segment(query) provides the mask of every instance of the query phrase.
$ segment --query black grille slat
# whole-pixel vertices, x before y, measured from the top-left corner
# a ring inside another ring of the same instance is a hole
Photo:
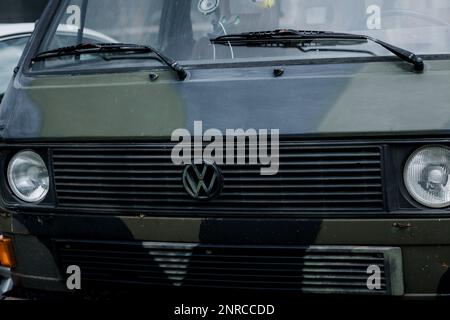
[[[161,167],[172,166],[172,163],[142,163],[136,162],[128,163],[110,162],[112,163],[90,162],[85,162],[80,161],[76,162],[57,162],[55,166],[56,168],[61,167],[96,167],[95,168],[103,166],[107,168],[112,167]],[[335,166],[337,167],[342,166],[365,165],[369,166],[372,165],[376,166],[379,165],[379,161],[375,160],[371,160],[347,161],[343,160],[335,161],[316,161],[312,160],[310,161],[296,162],[292,161],[283,163],[283,167],[292,166],[308,166],[315,167],[320,166],[324,167]],[[107,172],[111,171],[107,169],[105,170],[91,170],[94,172]],[[127,170],[130,172],[142,172],[142,170]],[[64,169],[60,168],[61,171],[70,172],[71,169]],[[234,164],[229,166],[236,166]],[[286,160],[285,156],[283,160]]]
[[[228,205],[221,208],[203,206],[202,208],[196,207],[187,203],[182,210],[179,206],[163,203],[158,203],[153,206],[133,206],[121,204],[112,204],[108,206],[93,203],[79,204],[78,200],[73,202],[67,201],[64,204],[69,207],[75,207],[86,210],[96,209],[97,214],[109,214],[111,209],[121,213],[133,210],[139,212],[146,210],[153,210],[150,212],[159,212],[162,214],[168,215],[172,214],[177,216],[185,214],[185,210],[195,210],[196,213],[207,215],[213,211],[217,214],[227,215],[231,211],[235,214],[249,215],[251,212],[239,205]],[[308,206],[304,205],[302,208],[303,212],[310,211],[315,213],[328,214],[330,213],[330,209],[323,206]],[[355,206],[342,204],[338,206],[333,207],[333,213],[340,213],[344,214],[355,210]],[[358,211],[366,210],[372,212],[377,211],[381,204],[382,203],[365,203],[365,208],[361,207]],[[271,215],[274,213],[274,209],[266,206],[265,208],[258,209],[258,213]],[[282,212],[287,214],[298,215],[298,209],[292,208],[284,208]],[[158,205],[164,205],[163,209]]]
[[[286,170],[282,168],[279,170],[279,174],[298,174],[302,175],[310,173],[310,174],[317,173],[354,173],[352,172],[361,173],[367,173],[371,172],[376,175],[380,173],[380,168],[367,168],[359,170],[357,168],[353,169],[348,168],[342,169],[337,168],[325,169],[311,169],[299,170],[295,169],[291,170]],[[157,173],[168,174],[178,174],[183,170],[177,167],[177,170],[121,170],[120,172],[109,170],[87,170],[87,174],[88,173],[103,173],[128,174],[132,173],[145,174],[153,174]],[[248,174],[260,174],[260,169],[252,169],[251,167],[247,167],[247,169],[243,169],[239,170],[232,170],[225,168],[221,169],[228,174],[241,175],[243,170]],[[86,171],[79,169],[60,169],[56,171],[67,172],[82,173]],[[65,178],[71,178],[75,179],[76,177],[68,176]]]
[[[248,271],[248,273],[244,274],[245,270],[239,270],[239,273],[223,272],[220,273],[222,279],[230,280],[244,278],[253,279],[258,278],[263,281],[268,278],[275,279],[283,279],[292,281],[302,279],[341,280],[341,281],[350,280],[360,280],[367,284],[367,273],[358,272],[360,273],[351,272],[347,275],[333,271],[334,272],[322,272],[322,274],[317,274],[317,272],[305,272],[303,269],[296,274],[286,275],[285,273],[281,274],[275,274],[279,270],[273,270],[271,275],[268,270],[266,273],[257,273]],[[104,265],[96,267],[85,263],[80,265],[81,268],[91,271],[103,272],[113,274],[116,272],[121,272],[136,273],[140,277],[145,277],[146,274],[160,274],[161,270],[157,268],[142,269],[130,268],[120,268],[111,266],[107,266],[107,270]],[[207,273],[196,270],[183,271],[183,270],[176,271],[165,268],[164,273],[165,275],[176,276],[185,276],[188,271],[193,280],[192,276],[199,277],[198,280],[204,280],[213,281],[217,276],[217,270],[209,269],[216,272]],[[382,281],[387,279],[384,277],[380,277]]]
[[[215,281],[217,284],[211,284],[210,280],[202,283],[195,283],[194,281],[186,283],[177,283],[177,281],[170,281],[175,286],[180,286],[188,288],[214,288],[246,290],[272,290],[285,291],[289,290],[294,291],[300,291],[304,293],[335,293],[368,294],[373,294],[373,292],[368,289],[358,289],[363,285],[360,283],[344,283],[301,281],[302,290],[298,289],[300,283],[256,282],[227,281]],[[103,283],[123,284],[128,285],[132,284],[137,285],[141,285],[162,286],[167,285],[168,279],[154,277],[152,278],[146,277],[151,280],[144,282],[145,278],[138,282],[139,281],[129,281],[109,280],[108,274],[103,280],[98,276],[103,274],[97,274],[87,273],[85,279],[92,282]],[[382,290],[386,289],[383,284]]]
[[[260,259],[286,259],[290,260],[297,259],[320,260],[335,260],[344,261],[348,260],[353,261],[365,261],[378,262],[383,261],[383,257],[365,256],[355,254],[349,255],[334,255],[330,253],[325,256],[325,258],[318,254],[314,255],[291,256],[265,255],[260,254],[256,255],[244,254],[246,255],[226,254],[227,259],[239,258],[240,259],[244,258],[249,259],[255,258]],[[99,257],[103,255],[112,255],[116,258],[118,254],[127,256],[132,255],[142,255],[146,256],[148,255],[164,257],[190,257],[194,255],[190,250],[184,251],[170,250],[169,252],[148,250],[143,252],[129,251],[107,250],[85,249],[78,249],[72,248],[68,249],[62,248],[60,250],[61,254],[68,252],[75,255],[77,253],[86,256],[86,254],[93,254]],[[195,258],[203,257],[207,257],[210,259],[217,257],[222,257],[222,255],[218,255],[195,253]],[[264,253],[268,254],[266,250]]]
[[[301,182],[315,182],[320,181],[323,183],[327,181],[333,181],[333,183],[348,183],[348,181],[359,181],[357,180],[371,181],[371,185],[382,180],[378,177],[374,176],[335,176],[333,177],[289,177],[283,178],[283,183],[290,187],[290,183]],[[59,185],[64,186],[105,186],[114,187],[118,185],[105,182],[65,182],[58,182]],[[253,183],[260,182],[261,178],[239,178],[227,177],[228,184],[239,182],[242,183]],[[121,181],[132,180],[136,181],[136,183],[124,186],[140,186],[140,181],[148,181],[148,178],[116,178],[112,177],[105,180],[119,180]],[[255,187],[263,185],[276,187],[276,184],[268,184],[272,182],[280,182],[280,178],[266,178],[264,182],[249,186]],[[172,178],[166,177],[162,179],[156,179],[156,182],[161,181],[172,181],[174,184],[180,181],[180,177]],[[58,178],[59,181],[66,180],[71,180],[75,177],[66,177],[62,176]],[[152,186],[155,184],[145,184],[142,186]],[[93,178],[92,177],[92,181],[101,180]],[[381,183],[374,185],[379,187]],[[81,179],[86,180],[85,178],[81,177]]]
[[[352,294],[372,294],[373,292],[367,289],[359,289],[353,288],[350,290],[339,287],[332,287],[328,286],[324,288],[312,285],[307,286],[304,284],[301,290],[302,293],[327,294],[334,293],[345,294],[349,292]],[[91,273],[84,278],[92,283],[97,283],[101,285],[106,284],[111,284],[115,285],[119,284],[140,286],[138,287],[147,286],[161,286],[165,285],[165,282],[149,281],[144,282],[132,281],[122,281],[105,279],[101,280],[97,277],[92,277],[91,278]],[[293,286],[291,288],[284,286],[283,287],[265,286],[234,285],[231,289],[240,290],[256,290],[291,291],[299,291],[297,287]],[[195,289],[230,289],[230,286],[226,284],[220,285],[197,284],[185,283],[183,287]]]
[[[165,286],[243,288],[252,289],[293,290],[304,292],[318,292],[367,293],[386,294],[389,286],[389,279],[385,265],[386,257],[382,252],[370,251],[370,249],[353,250],[347,247],[336,248],[328,247],[314,247],[308,248],[298,247],[232,246],[170,244],[172,243],[123,243],[56,240],[55,246],[60,264],[63,269],[70,265],[77,265],[81,268],[84,281],[89,285],[95,286],[107,283],[125,285],[145,285],[149,286],[160,285]],[[377,265],[381,271],[382,289],[372,293],[367,287],[367,267]]]
[[[312,198],[329,196],[331,199],[335,196],[339,197],[346,196],[351,198],[364,195],[369,196],[377,196],[381,195],[381,192],[371,192],[373,191],[359,192],[355,191],[350,195],[346,192],[338,192],[334,191],[324,192],[310,192],[306,193],[302,192],[293,192],[283,191],[282,194],[285,197],[296,197],[300,198],[303,197]],[[181,188],[178,188],[181,192],[173,191],[170,192],[166,191],[125,191],[101,190],[101,193],[107,198],[117,195],[118,197],[129,196],[133,199],[136,199],[140,197],[147,197],[165,195],[169,194],[173,196],[185,195]],[[257,198],[263,196],[267,198],[273,197],[277,197],[280,195],[267,192],[248,192],[244,195],[240,193],[229,192],[221,198],[225,199],[231,197],[245,196],[247,199],[252,198]],[[73,193],[89,195],[98,193],[98,190],[88,190],[84,189],[82,190],[72,189],[69,191],[61,191],[60,194]]]
[[[282,266],[287,267],[292,266],[299,267],[342,267],[342,266],[354,268],[363,267],[371,263],[375,264],[381,261],[368,261],[364,262],[360,261],[355,262],[345,261],[332,261],[334,262],[326,261],[321,262],[313,261],[309,262],[279,261],[275,262],[261,261],[251,259],[251,262],[244,259],[227,260],[211,257],[207,259],[198,259],[197,257],[194,259],[187,258],[183,259],[163,258],[151,255],[155,261],[162,264],[175,263],[174,267],[180,266],[184,263],[188,262],[197,266],[207,265],[206,266],[214,265],[221,266],[219,265],[230,264],[244,266],[252,265],[259,266]],[[140,257],[139,258],[133,257],[109,257],[101,256],[83,255],[81,258],[88,259],[94,259],[106,263],[110,260],[126,261],[131,259],[134,261],[146,261],[147,259]],[[61,256],[69,260],[75,259],[80,259],[80,256],[74,255],[61,254]]]
[[[367,264],[355,264],[341,263],[327,264],[321,263],[303,263],[293,264],[291,268],[284,267],[279,263],[280,268],[275,268],[273,264],[266,266],[271,266],[271,268],[263,268],[267,265],[257,265],[249,264],[229,266],[227,264],[225,269],[223,264],[220,268],[219,262],[217,266],[205,265],[195,265],[195,270],[207,270],[211,272],[228,273],[233,272],[248,272],[254,274],[254,273],[263,272],[267,273],[274,272],[286,274],[290,272],[298,273],[298,268],[302,268],[301,273],[312,273],[316,274],[327,273],[334,273],[339,274],[343,273],[360,274],[367,275]],[[108,269],[116,267],[129,267],[140,268],[145,267],[149,268],[153,266],[137,261],[133,263],[115,262],[108,262],[98,261],[93,257],[86,256],[85,259],[94,259],[97,261],[93,262],[83,260],[79,257],[61,256],[66,263],[73,264],[91,265],[102,266]],[[174,264],[165,264],[161,263],[158,267],[165,267],[165,272],[173,271],[186,272],[186,267]],[[192,262],[190,266],[194,265]]]
[[[296,189],[315,188],[334,189],[341,188],[361,188],[361,185],[355,184],[348,184],[348,182],[344,182],[339,184],[337,182],[333,182],[333,184],[306,184],[302,185],[296,184],[286,184],[280,185],[275,183],[275,180],[273,184],[262,184],[256,185],[241,183],[243,184],[235,184],[229,183],[227,184],[228,188],[234,187],[237,188],[253,188],[257,189],[272,188],[281,188]],[[101,184],[91,185],[93,184],[61,183],[58,185],[69,187],[74,191],[78,190],[74,187],[79,187],[84,188],[80,191],[91,192],[87,189],[92,188],[173,188],[178,189],[182,188],[179,183],[174,183],[170,185],[157,184],[158,181],[155,181],[156,183],[152,185],[142,185],[136,184],[128,185]],[[381,183],[370,183],[365,185],[366,188],[378,188],[378,189],[382,186]],[[327,192],[327,194],[333,195],[332,194]],[[160,181],[161,183],[165,181]],[[343,192],[339,193],[342,194]]]
[[[338,146],[302,145],[293,141],[285,141],[280,144],[280,170],[276,176],[261,176],[260,166],[238,164],[221,166],[224,178],[224,188],[219,197],[211,201],[201,202],[193,200],[183,188],[182,179],[183,167],[174,165],[170,157],[173,144],[153,144],[142,146],[134,145],[129,148],[117,147],[61,147],[52,150],[53,168],[57,197],[59,206],[92,209],[120,209],[125,213],[137,210],[144,212],[168,211],[198,214],[221,212],[244,212],[248,214],[260,212],[303,212],[382,211],[384,207],[383,187],[381,161],[381,146]]]
[[[280,174],[289,174],[289,176],[283,176],[283,181],[297,181],[306,180],[312,176],[313,178],[326,180],[326,177],[314,176],[315,175],[332,174],[336,175],[341,174],[343,178],[347,177],[348,179],[352,178],[351,174],[359,174],[355,180],[361,180],[364,178],[381,180],[380,169],[372,169],[368,168],[364,169],[358,169],[340,169],[298,170],[280,170]],[[57,179],[60,181],[64,180],[67,181],[107,181],[111,180],[116,181],[148,181],[149,177],[147,176],[120,176],[120,174],[128,173],[130,171],[125,171],[115,172],[115,176],[87,176],[83,175],[84,171],[80,170],[76,170],[77,175],[70,176],[68,175],[61,175],[58,173]],[[174,177],[164,176],[164,178],[158,177],[151,177],[158,179],[164,179],[164,181],[180,181],[181,168],[177,171],[169,171],[165,170],[153,171],[145,171],[151,174],[169,175],[170,174],[175,175]],[[242,171],[236,171],[226,170],[228,180],[251,181],[261,181],[260,177],[239,177]],[[251,170],[247,169],[246,174],[257,174],[261,171],[255,169]],[[280,178],[266,177],[264,181],[280,181]],[[295,174],[300,176],[291,177]],[[238,178],[234,176],[238,174]]]
[[[119,156],[115,155],[88,155],[66,154],[65,155],[63,151],[60,155],[55,155],[54,158],[59,159],[75,158],[80,160],[91,159],[112,159],[121,160],[125,159],[136,160],[143,160],[166,159],[166,156],[159,156],[133,155],[123,155]],[[337,158],[341,157],[344,158],[351,157],[355,158],[359,157],[364,158],[378,158],[379,154],[375,152],[365,152],[353,153],[333,152],[331,153],[309,153],[285,154],[284,157],[287,158],[326,158],[330,157]],[[240,157],[235,157],[238,159]]]
[[[337,286],[341,285],[346,286],[358,286],[360,287],[367,283],[367,276],[324,276],[326,275],[314,276],[305,275],[297,276],[284,276],[280,275],[276,276],[270,275],[221,275],[221,279],[217,279],[217,274],[211,274],[191,273],[190,276],[189,281],[213,283],[216,282],[229,282],[253,284],[260,284],[271,285],[275,284],[280,285],[301,285],[309,280],[312,285],[314,279],[320,279],[320,286]],[[154,276],[151,275],[159,272],[157,271],[152,272],[146,271],[139,271],[123,269],[108,269],[110,275],[116,272],[134,272],[139,274],[138,277],[142,279],[155,279],[184,281],[186,275],[178,274],[164,274],[168,277]],[[105,270],[100,268],[91,268],[88,270],[97,271]],[[267,281],[270,276],[271,281]],[[385,277],[380,279],[384,281]],[[313,284],[319,285],[317,282]],[[291,283],[287,283],[288,280]]]
[[[127,203],[131,201],[133,204],[128,204],[133,207],[134,203],[141,202],[141,205],[150,204],[156,204],[161,203],[165,204],[170,203],[174,204],[179,203],[183,203],[184,205],[193,204],[197,202],[174,198],[168,198],[161,200],[129,198],[124,198],[108,197],[103,195],[100,197],[90,197],[60,196],[59,200],[78,200],[82,199],[86,202],[97,202],[109,201],[111,204],[116,203]],[[302,201],[298,200],[294,201],[284,200],[282,204],[289,205],[303,205],[307,204],[311,205],[316,204],[320,206],[325,205],[342,205],[346,204],[348,205],[353,204],[354,200],[350,199],[344,200],[332,200],[331,199],[318,201],[312,200],[304,200]],[[238,205],[240,204],[235,202],[243,199],[237,199],[227,200],[224,199],[220,201],[215,201],[215,205],[233,204]],[[247,205],[250,204],[254,205],[263,204],[267,204],[267,199],[251,200],[245,199]],[[376,204],[381,203],[381,200],[375,199],[365,199],[363,200],[357,200],[362,204]],[[214,206],[202,206],[205,208]]]
[[[153,257],[154,262],[158,263],[159,267],[163,267],[166,269],[178,269],[182,270],[186,269],[185,263],[189,263],[189,266],[205,269],[216,269],[220,266],[225,266],[235,268],[239,267],[246,270],[251,266],[274,270],[282,269],[290,267],[295,268],[329,268],[333,267],[340,268],[366,268],[367,271],[368,262],[364,263],[338,262],[305,262],[301,263],[271,262],[240,261],[242,262],[232,261],[225,261],[223,260],[217,261],[182,259],[174,261],[170,259],[160,259]],[[104,262],[108,269],[116,264],[107,261],[127,261],[132,260],[138,262],[143,262],[149,260],[144,258],[120,258],[87,256],[84,258],[99,260],[98,264]],[[62,258],[71,263],[89,263],[89,261],[84,261],[75,256],[61,255]]]
[[[172,189],[179,190],[182,189],[179,179],[170,184],[155,184],[151,185],[147,184],[112,184],[104,183],[100,184],[80,183],[59,183],[59,186],[69,188],[71,192],[77,193],[84,192],[89,193],[93,191],[97,192],[101,190],[107,193],[109,191],[113,193],[118,189],[124,189],[130,191],[135,189],[138,193],[143,191],[141,190],[166,189]],[[335,181],[333,185],[316,184],[302,185],[294,184],[276,185],[262,184],[258,185],[241,183],[243,184],[237,184],[227,183],[228,188],[237,188],[255,190],[256,192],[260,192],[265,189],[286,189],[287,193],[292,192],[292,189],[309,189],[313,188],[326,189],[331,189],[354,188],[357,189],[362,187],[356,184],[348,184],[344,183],[338,184]],[[371,183],[366,185],[366,189],[374,189],[378,195],[379,193],[378,189],[382,187],[382,184]],[[332,190],[326,193],[332,195]],[[61,189],[62,193],[66,189]],[[313,194],[317,192],[314,190]]]

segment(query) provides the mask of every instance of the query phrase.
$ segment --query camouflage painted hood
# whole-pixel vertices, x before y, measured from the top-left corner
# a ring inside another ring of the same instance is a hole
[[[79,75],[57,75],[15,79],[6,96],[0,111],[0,121],[3,137],[9,139],[146,138],[156,138],[169,137],[174,129],[181,128],[192,129],[194,121],[202,120],[205,128],[230,129],[240,128],[247,129],[280,129],[281,134],[310,135],[332,134],[337,135],[378,133],[385,134],[416,131],[425,132],[435,132],[450,129],[450,61],[428,61],[425,73],[415,73],[403,62],[356,63],[344,64],[318,64],[295,66],[286,66],[284,76],[277,78],[273,77],[273,67],[209,69],[191,69],[189,78],[183,82],[175,81],[173,74],[163,70],[158,81],[150,82],[148,71],[111,74]]]

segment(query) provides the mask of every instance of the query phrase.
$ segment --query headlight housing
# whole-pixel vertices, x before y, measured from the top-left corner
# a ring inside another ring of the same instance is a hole
[[[406,187],[410,195],[419,203],[428,207],[435,208],[444,208],[450,206],[450,185],[449,181],[450,169],[450,149],[443,146],[431,146],[422,148],[413,153],[406,164],[404,174],[404,179]]]
[[[49,189],[49,174],[45,163],[39,154],[33,151],[22,151],[15,155],[10,162],[7,171],[7,177],[9,185],[15,196],[24,201],[30,203],[37,203],[43,200],[47,196]]]

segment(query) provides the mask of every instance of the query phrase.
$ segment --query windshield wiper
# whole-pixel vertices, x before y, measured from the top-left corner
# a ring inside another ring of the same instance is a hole
[[[380,45],[401,59],[409,63],[413,64],[416,71],[424,71],[424,62],[422,58],[407,50],[395,46],[367,35],[363,35],[347,33],[339,33],[324,31],[317,31],[295,30],[287,29],[285,30],[280,30],[256,32],[251,32],[221,36],[210,40],[214,44],[241,46],[274,47],[283,47],[298,48],[309,47],[328,46],[349,45],[362,44],[371,41]]]
[[[33,64],[38,61],[66,56],[78,56],[88,54],[115,53],[126,53],[130,54],[141,53],[153,53],[160,59],[158,59],[177,73],[179,79],[183,81],[187,78],[187,73],[183,66],[182,66],[176,61],[168,57],[161,52],[159,50],[147,45],[130,44],[120,43],[84,43],[79,45],[64,47],[39,53],[31,60]]]

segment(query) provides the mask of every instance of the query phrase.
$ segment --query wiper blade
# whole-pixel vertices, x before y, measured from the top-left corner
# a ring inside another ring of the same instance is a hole
[[[183,66],[182,66],[176,61],[168,57],[161,52],[159,50],[148,45],[129,44],[121,43],[84,43],[79,45],[64,47],[39,53],[31,59],[32,63],[39,61],[66,56],[78,56],[86,54],[116,53],[154,53],[159,59],[161,61],[177,73],[180,80],[185,80],[187,77],[187,73]]]
[[[93,53],[112,52],[152,52],[149,48],[145,46],[125,44],[121,43],[117,44],[99,43],[101,44],[91,43],[84,43],[76,45],[64,47],[56,49],[38,53],[31,61],[40,61],[52,58],[64,56],[69,56],[87,54]]]
[[[311,47],[329,45],[327,46],[347,45],[362,44],[371,41],[380,45],[404,61],[413,64],[416,71],[424,71],[424,62],[422,58],[407,50],[390,44],[367,35],[363,35],[347,33],[338,33],[326,31],[318,31],[298,30],[287,29],[281,30],[255,32],[249,32],[245,33],[225,35],[209,40],[214,44],[241,46],[286,47],[297,48],[302,47],[300,44]]]

